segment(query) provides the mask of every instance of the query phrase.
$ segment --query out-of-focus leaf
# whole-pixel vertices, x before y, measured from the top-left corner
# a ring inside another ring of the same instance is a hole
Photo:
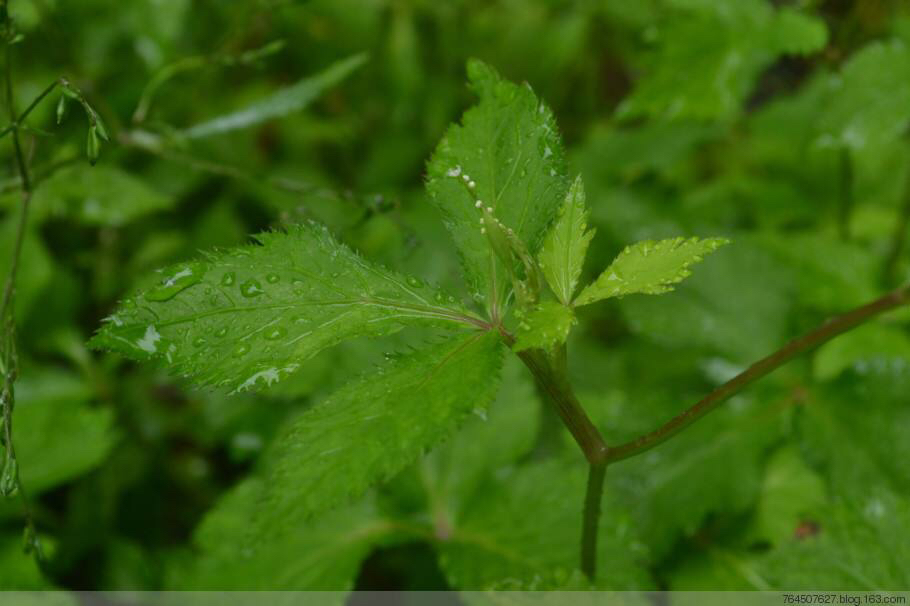
[[[520,590],[556,588],[572,578],[578,566],[580,518],[578,505],[583,500],[587,472],[582,464],[570,465],[555,461],[522,465],[510,473],[503,473],[487,483],[455,523],[450,535],[438,545],[441,566],[451,584],[464,589],[504,588]],[[649,589],[652,581],[641,565],[647,554],[636,538],[628,511],[608,504],[601,515],[610,522],[600,525],[597,587],[616,589]]]
[[[151,213],[171,207],[173,199],[156,191],[142,181],[115,167],[104,164],[92,167],[81,163],[59,171],[38,185],[34,193],[32,203],[37,219],[56,218],[71,219],[88,225],[119,226]]]
[[[475,204],[491,208],[495,218],[524,241],[531,253],[535,253],[546,230],[564,199],[568,186],[566,161],[551,109],[537,99],[530,87],[516,85],[502,79],[490,66],[472,59],[467,68],[471,86],[480,98],[479,103],[464,114],[461,124],[452,126],[440,142],[429,163],[427,189],[433,201],[440,209],[461,256],[469,285],[473,292],[485,297],[493,296],[501,305],[508,274],[494,252],[478,221],[482,215]]]
[[[252,126],[302,110],[327,90],[335,86],[367,61],[367,55],[358,54],[334,63],[318,74],[306,77],[289,87],[279,90],[268,97],[238,111],[218,117],[186,129],[183,134],[190,139],[198,139]]]
[[[652,56],[645,60],[645,75],[618,110],[621,117],[656,116],[671,118],[726,119],[736,115],[761,72],[782,55],[811,53],[822,48],[827,40],[826,28],[821,21],[786,8],[775,10],[766,0],[742,0],[732,3],[721,0],[674,0],[668,4],[678,10],[669,12],[664,22],[654,27],[653,33],[657,46]]]
[[[20,591],[24,592],[35,591],[46,591],[54,589],[52,584],[43,577],[33,556],[28,554],[24,553],[21,533],[0,535],[0,591]],[[36,604],[46,604],[46,600],[36,600]],[[67,605],[69,601],[63,600],[63,605]],[[52,606],[57,606],[56,600]]]
[[[26,372],[17,385],[17,402],[14,411],[15,444],[21,479],[28,493],[38,493],[70,480],[94,468],[107,457],[118,439],[118,434],[114,427],[114,416],[111,409],[89,407],[92,391],[79,377],[60,371],[46,370],[32,374]]]
[[[48,284],[53,274],[52,260],[43,242],[36,231],[27,226],[24,236],[17,275],[15,297],[15,313],[17,318],[22,318],[35,306],[42,291]],[[10,268],[19,220],[18,212],[15,212],[0,224],[0,280],[1,288],[5,287]]]
[[[813,374],[817,381],[830,381],[849,368],[872,364],[887,364],[893,362],[910,365],[910,337],[898,327],[892,327],[882,324],[868,324],[838,337],[822,346],[816,353],[813,360]]]
[[[250,541],[250,520],[258,514],[259,501],[265,488],[262,478],[253,477],[236,486],[207,515],[193,537],[199,554],[193,557],[186,553],[171,562],[166,582],[168,589],[181,591],[198,590],[286,590],[316,590],[341,592],[352,589],[361,563],[371,549],[395,532],[393,525],[379,514],[369,499],[331,512],[310,522],[290,526],[286,532],[267,541]]]

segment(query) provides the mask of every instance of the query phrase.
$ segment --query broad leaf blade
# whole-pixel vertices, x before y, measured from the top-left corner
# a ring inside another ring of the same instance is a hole
[[[588,247],[595,231],[587,229],[588,214],[585,205],[585,195],[583,183],[579,175],[572,185],[561,208],[559,217],[545,237],[539,257],[540,267],[550,287],[559,300],[566,305],[570,304],[580,276]]]
[[[519,86],[504,80],[490,67],[477,60],[468,62],[468,73],[472,89],[481,97],[479,103],[465,113],[461,124],[452,126],[439,144],[428,166],[428,191],[433,201],[442,212],[462,259],[470,288],[479,296],[501,297],[508,278],[481,230],[480,213],[474,205],[478,199],[493,210],[495,218],[514,231],[527,245],[531,253],[535,253],[545,230],[555,215],[568,187],[566,162],[552,113],[548,107],[539,101],[528,86]]]
[[[388,479],[414,461],[423,452],[448,434],[474,409],[484,409],[495,395],[501,362],[501,348],[497,334],[490,332],[471,334],[412,353],[346,386],[318,406],[302,415],[279,444],[263,507],[262,533],[269,536],[300,519],[343,503],[364,492],[369,486]]]
[[[719,238],[699,239],[694,237],[689,239],[679,237],[660,241],[643,241],[626,247],[607,269],[596,280],[582,291],[576,301],[576,305],[584,305],[612,297],[619,297],[630,294],[662,294],[672,290],[672,286],[691,275],[690,266],[701,261],[705,255],[728,243],[727,239]]]
[[[260,244],[212,254],[202,261],[179,264],[164,271],[161,283],[123,302],[92,341],[93,346],[112,349],[138,360],[162,359],[170,369],[201,384],[217,385],[240,391],[271,385],[296,370],[303,361],[325,348],[354,337],[388,335],[412,323],[447,325],[464,320],[466,312],[450,297],[420,281],[374,266],[331,237],[326,229],[312,224],[290,228],[289,233],[271,232],[258,236]]]
[[[197,139],[228,132],[252,126],[302,110],[328,89],[336,85],[367,61],[366,55],[359,54],[334,63],[316,75],[306,77],[289,87],[282,89],[263,99],[241,110],[221,116],[189,128],[183,133],[188,138]]]

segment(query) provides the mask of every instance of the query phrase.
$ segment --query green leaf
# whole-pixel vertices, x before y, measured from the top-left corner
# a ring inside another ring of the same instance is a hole
[[[441,566],[452,586],[470,590],[503,587],[514,589],[553,588],[554,581],[571,579],[579,563],[580,504],[585,491],[586,471],[582,464],[571,465],[555,460],[524,465],[509,473],[502,473],[487,483],[455,523],[450,535],[438,545]],[[624,590],[649,588],[651,583],[647,573],[639,564],[643,553],[629,529],[628,513],[607,503],[602,516],[608,522],[600,525],[598,587]]]
[[[841,335],[825,344],[817,351],[813,359],[813,374],[816,380],[821,381],[832,380],[849,368],[862,364],[879,363],[893,361],[898,363],[902,362],[910,364],[910,339],[903,331],[896,327],[891,327],[881,324],[868,324]]]
[[[297,420],[278,445],[263,505],[261,527],[264,535],[281,534],[282,529],[298,520],[346,502],[363,493],[369,486],[387,480],[416,460],[420,454],[450,433],[471,411],[485,409],[496,393],[501,359],[501,349],[497,333],[490,332],[467,335],[411,353],[349,384]]]
[[[679,237],[658,241],[643,241],[626,247],[607,269],[591,284],[582,291],[576,301],[575,305],[585,305],[607,298],[639,293],[644,294],[662,294],[673,290],[672,285],[680,282],[691,275],[690,266],[701,261],[705,255],[710,253],[730,242],[722,238],[699,239],[694,237],[687,239]]]
[[[774,10],[767,0],[739,0],[733,3],[722,0],[674,0],[668,4],[676,10],[668,11],[660,25],[654,25],[649,33],[655,39],[656,47],[643,61],[645,74],[636,85],[634,90],[617,111],[622,118],[646,116],[672,118],[729,119],[738,113],[761,73],[783,54],[808,54],[823,48],[828,38],[823,21],[786,9]]]
[[[53,585],[44,578],[33,556],[23,553],[23,542],[21,534],[4,534],[0,535],[0,591],[6,592],[17,591],[44,591],[53,589]],[[46,600],[35,601],[39,604],[45,604]],[[68,600],[63,600],[63,604],[67,604]]]
[[[251,477],[235,487],[209,512],[194,534],[194,543],[198,554],[187,554],[172,560],[165,585],[171,590],[247,590],[297,590],[345,591],[352,589],[361,564],[373,547],[393,532],[393,526],[379,514],[370,499],[331,512],[310,522],[290,526],[286,532],[267,541],[259,541],[250,536],[250,520],[258,514],[259,500],[266,488],[263,478]]]
[[[80,164],[60,171],[38,185],[34,193],[32,202],[37,221],[49,218],[68,218],[88,225],[119,226],[145,215],[170,207],[174,200],[154,190],[138,179],[113,166],[104,165],[92,167]]]
[[[516,317],[519,321],[515,344],[512,349],[516,352],[531,348],[537,348],[548,350],[565,343],[571,329],[578,322],[572,310],[559,302],[542,302],[529,312],[516,311]]]
[[[818,108],[819,143],[839,147],[845,147],[858,151],[865,149],[880,150],[883,145],[902,136],[910,122],[910,51],[902,41],[896,40],[888,42],[874,42],[855,54],[845,64],[840,74],[829,77],[826,83],[826,102]]]
[[[545,237],[539,256],[539,265],[551,289],[563,304],[570,305],[581,273],[588,246],[595,233],[595,229],[587,230],[588,215],[585,206],[585,195],[583,183],[579,175],[571,187],[560,210],[559,217]]]
[[[448,536],[455,521],[474,497],[481,485],[494,477],[501,470],[532,450],[539,430],[541,413],[541,403],[531,375],[517,356],[507,356],[504,361],[501,385],[496,399],[487,410],[478,409],[447,442],[434,449],[418,463],[411,478],[419,484],[426,502],[425,516],[432,521],[437,536]]]
[[[112,349],[137,360],[162,359],[170,369],[199,383],[221,386],[240,391],[271,385],[298,369],[301,363],[319,351],[352,337],[389,335],[409,324],[450,325],[468,322],[466,312],[453,299],[419,281],[373,265],[331,237],[326,228],[313,224],[292,227],[287,233],[271,232],[257,236],[260,244],[209,254],[204,260],[179,264],[163,271],[161,282],[123,302],[91,342],[93,346]]]
[[[503,80],[492,68],[477,60],[470,60],[467,67],[471,87],[479,96],[480,102],[464,114],[461,124],[450,127],[436,149],[428,166],[427,189],[435,205],[440,209],[461,256],[469,286],[478,297],[487,297],[488,309],[502,304],[508,273],[496,257],[479,222],[482,213],[474,206],[479,200],[507,228],[512,229],[534,255],[546,230],[554,217],[568,189],[566,161],[552,113],[548,107],[539,101],[528,86],[519,86]]]
[[[243,109],[210,120],[186,129],[183,134],[190,139],[198,139],[249,127],[302,110],[327,90],[335,86],[367,61],[366,54],[358,54],[336,62],[315,75],[306,77],[291,86],[284,88],[261,100]]]
[[[117,442],[118,434],[114,427],[114,415],[111,409],[90,407],[91,392],[89,386],[77,377],[60,371],[45,370],[34,374],[26,372],[16,386],[17,400],[14,412],[14,435],[20,477],[27,491],[36,494],[70,480],[93,469],[107,457]]]

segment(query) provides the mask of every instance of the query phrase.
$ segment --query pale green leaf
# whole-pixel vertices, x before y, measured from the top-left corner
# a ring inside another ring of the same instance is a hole
[[[114,427],[114,415],[112,409],[89,406],[92,394],[89,386],[77,376],[59,371],[46,370],[41,372],[25,372],[16,386],[17,400],[14,415],[15,444],[21,480],[29,493],[36,494],[72,479],[93,469],[105,459],[117,442],[118,434]]]
[[[367,61],[367,55],[359,54],[336,62],[317,74],[306,77],[291,86],[281,89],[269,96],[235,112],[221,116],[191,127],[184,131],[185,136],[192,139],[197,139],[250,127],[277,118],[301,111],[327,90],[335,86]]]
[[[550,301],[541,303],[529,312],[516,312],[519,323],[516,333],[516,342],[513,347],[514,351],[520,351],[531,348],[537,348],[548,350],[565,343],[571,329],[577,322],[572,309],[560,303]]]
[[[571,579],[579,564],[580,505],[583,501],[586,478],[585,466],[550,461],[522,466],[509,473],[501,473],[486,484],[462,515],[456,520],[449,536],[438,545],[441,566],[452,586],[470,590],[503,587],[511,589],[545,589]],[[646,570],[639,565],[644,553],[630,529],[628,513],[607,503],[602,515],[608,522],[600,525],[598,572],[598,588],[625,589],[649,589],[651,583]]]
[[[711,253],[730,241],[722,238],[699,239],[694,237],[687,239],[680,237],[657,241],[643,241],[626,247],[607,269],[591,284],[580,293],[575,303],[577,305],[585,305],[607,298],[639,293],[644,294],[661,294],[671,291],[673,285],[683,280],[691,275],[690,266],[701,261],[705,255]]]
[[[505,227],[513,230],[533,254],[537,251],[545,231],[556,214],[568,188],[566,162],[552,113],[548,107],[538,100],[530,88],[504,81],[490,66],[473,59],[468,64],[468,74],[472,88],[480,98],[479,103],[465,113],[461,124],[452,126],[438,145],[428,166],[427,189],[434,203],[440,209],[461,256],[470,288],[479,296],[494,297],[487,307],[500,304],[508,279],[506,271],[494,254],[480,223],[481,213],[474,205],[479,199]]]
[[[260,542],[250,531],[250,520],[258,514],[259,500],[266,487],[262,478],[252,477],[235,487],[209,512],[194,534],[195,553],[176,558],[169,569],[166,584],[169,590],[189,591],[193,590],[344,591],[352,589],[362,561],[373,547],[393,531],[393,526],[379,514],[369,498],[307,522],[289,526],[286,533]],[[337,602],[342,603],[345,594],[339,594]]]
[[[159,359],[175,372],[202,384],[223,386],[239,391],[271,385],[298,369],[305,360],[321,350],[353,337],[388,335],[409,324],[453,325],[471,323],[455,299],[421,282],[371,264],[332,237],[325,228],[313,224],[293,227],[287,233],[271,232],[258,235],[259,244],[209,254],[204,260],[184,263],[165,269],[160,283],[124,301],[93,339],[93,346],[110,348],[138,360]]]
[[[156,191],[142,181],[115,167],[103,164],[94,167],[80,163],[56,173],[45,181],[40,182],[33,195],[32,206],[38,220],[49,218],[64,218],[90,225],[119,226],[147,214],[167,208],[172,204],[173,199]]]
[[[572,185],[564,201],[558,218],[545,237],[538,259],[541,270],[554,294],[566,305],[570,304],[579,280],[589,243],[594,235],[594,229],[587,230],[588,215],[585,205],[585,195],[583,183],[579,175]]]
[[[264,535],[280,534],[283,528],[297,520],[346,502],[363,493],[369,486],[387,480],[416,460],[424,451],[449,434],[474,410],[484,410],[495,395],[499,377],[502,350],[496,332],[470,334],[411,353],[352,382],[300,417],[278,444],[273,468],[269,476],[267,493],[262,504],[261,528]]]

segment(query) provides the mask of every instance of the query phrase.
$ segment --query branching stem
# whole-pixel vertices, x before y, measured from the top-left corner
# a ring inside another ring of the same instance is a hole
[[[626,443],[613,447],[609,447],[576,398],[558,357],[536,349],[520,351],[518,355],[533,374],[541,390],[548,395],[560,417],[581,449],[589,463],[589,473],[584,506],[581,547],[581,569],[591,579],[595,579],[598,526],[606,469],[610,464],[642,453],[666,441],[709,413],[732,396],[794,358],[811,350],[883,313],[910,303],[910,283],[870,303],[832,319],[817,329],[792,341],[776,352],[757,362],[689,408],[652,432]],[[501,328],[504,341],[510,346],[514,344],[514,337]]]

